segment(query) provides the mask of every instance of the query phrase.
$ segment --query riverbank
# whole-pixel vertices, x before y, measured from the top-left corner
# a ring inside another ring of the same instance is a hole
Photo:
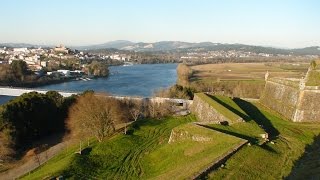
[[[177,64],[135,64],[132,66],[110,66],[109,69],[110,70],[109,75],[107,78],[100,77],[89,80],[84,80],[66,79],[58,81],[53,81],[45,83],[41,83],[33,84],[27,87],[35,88],[45,90],[51,90],[72,91],[81,92],[87,90],[93,90],[96,92],[105,92],[109,93],[113,95],[126,96],[130,96],[149,97],[153,96],[155,91],[160,89],[164,89],[168,88],[172,86],[176,83],[177,76],[176,71]]]

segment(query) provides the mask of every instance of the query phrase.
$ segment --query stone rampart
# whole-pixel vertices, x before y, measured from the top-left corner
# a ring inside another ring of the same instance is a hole
[[[297,80],[293,81],[285,79],[281,80],[282,79],[271,79],[266,82],[265,89],[260,99],[260,102],[267,107],[278,112],[285,117],[295,122],[320,121],[320,91],[317,86],[296,86]]]
[[[294,117],[296,106],[298,102],[299,96],[300,93],[299,88],[290,86],[277,82],[271,81],[267,81],[266,84],[265,89],[260,99],[260,102],[271,109],[272,109],[278,112],[284,116],[289,119],[291,119]]]
[[[301,97],[298,105],[297,106],[296,112],[294,117],[293,120],[297,122],[316,121],[320,122],[320,90],[303,90],[301,93]]]

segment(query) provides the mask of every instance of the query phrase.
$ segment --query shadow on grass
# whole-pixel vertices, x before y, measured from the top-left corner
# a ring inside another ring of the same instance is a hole
[[[249,116],[245,114],[244,114],[231,106],[226,103],[222,101],[216,97],[208,94],[209,97],[212,98],[212,99],[220,104],[231,111],[239,116],[244,120],[247,122],[252,120],[253,119]]]
[[[268,145],[269,144],[263,143],[265,144],[258,146],[265,150],[273,153],[277,153],[278,155],[278,152],[273,149],[273,148]]]
[[[81,151],[81,155],[89,155],[92,150],[91,146],[90,148],[89,146],[88,148],[86,148]]]
[[[320,179],[320,150],[319,152],[320,146],[320,135],[319,135],[315,137],[314,138],[314,142],[311,144],[306,146],[305,149],[304,154],[295,162],[291,172],[285,179],[291,180],[292,179]]]
[[[223,133],[237,137],[243,139],[248,140],[251,144],[255,144],[258,145],[259,143],[259,139],[257,138],[253,138],[255,137],[248,136],[238,133],[222,129],[221,129],[214,127],[209,126],[200,124],[197,124],[200,126],[217,131]],[[274,149],[266,144],[261,145],[259,147],[263,149],[273,153],[277,153]]]
[[[269,134],[269,139],[271,140],[276,139],[279,134],[280,134],[279,132],[273,125],[270,121],[256,106],[249,102],[243,100],[239,98],[234,98],[234,102],[251,117],[253,120]]]
[[[197,124],[200,126],[210,129],[220,132],[230,135],[243,139],[247,140],[251,143],[254,144],[256,144],[260,141],[256,138],[248,136],[238,133],[222,129],[221,129],[214,127],[209,126],[201,124]]]

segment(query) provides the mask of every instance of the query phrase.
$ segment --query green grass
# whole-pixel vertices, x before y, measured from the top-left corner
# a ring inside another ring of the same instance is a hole
[[[249,103],[243,100],[236,98],[233,99],[229,97],[217,95],[213,96],[214,95],[206,95],[209,97],[220,104],[226,108],[230,111],[242,118],[247,123],[236,123],[229,126],[224,126],[217,124],[215,124],[209,125],[209,128],[238,137],[245,139],[251,142],[252,143],[258,143],[262,142],[262,140],[260,134],[264,134],[265,132],[258,124],[255,119],[256,118],[262,118],[260,117],[254,117],[249,116],[252,114],[246,112],[246,111],[250,112],[246,107]]]
[[[312,144],[314,137],[320,133],[320,124],[299,123],[295,123],[285,120],[280,116],[273,112],[258,104],[252,104],[251,110],[248,104],[243,103],[239,106],[248,111],[250,111],[250,115],[254,118],[260,117],[264,121],[269,121],[268,123],[264,123],[265,126],[272,126],[265,129],[273,134],[274,142],[275,144],[268,143],[262,146],[254,145],[250,146],[246,146],[239,151],[226,162],[226,166],[215,171],[209,174],[209,179],[281,179],[288,176],[291,172],[293,168],[297,166],[299,158],[304,155],[306,146]],[[239,127],[232,125],[228,130],[239,133],[239,134],[253,137],[254,131],[249,129],[250,133],[244,131],[241,126]],[[279,133],[278,134],[274,132],[275,130]]]
[[[127,135],[121,134],[114,137],[101,143],[95,142],[91,149],[87,149],[87,154],[83,155],[73,154],[76,150],[76,146],[64,151],[44,165],[21,179],[41,179],[45,177],[52,177],[62,175],[67,178],[76,179],[82,178],[87,179],[141,179],[152,178],[161,179],[174,177],[179,178],[186,178],[203,169],[211,163],[217,158],[244,140],[189,123],[195,120],[193,116],[182,117],[170,118],[162,120],[146,120],[138,121],[133,124]],[[175,142],[168,144],[168,142],[172,129],[179,132],[184,131],[189,133],[190,137],[186,139],[182,138]],[[198,142],[192,140],[192,136],[210,138],[211,140],[207,142]]]
[[[211,106],[225,117],[229,119],[232,122],[237,122],[241,117],[223,105],[222,105],[220,101],[228,103],[232,101],[229,97],[217,96],[209,96],[203,93],[196,93],[195,95],[202,99],[202,100],[206,102]]]
[[[216,159],[229,151],[233,147],[245,141],[242,139],[238,138],[202,127],[194,124],[187,124],[173,128],[176,133],[175,141],[173,143],[167,144],[146,155],[145,160],[143,163],[146,170],[146,174],[150,174],[145,178],[155,177],[158,179],[185,179],[189,178],[205,168]],[[197,142],[191,139],[195,137],[202,138],[209,138],[206,142]],[[182,132],[183,136],[179,136]],[[183,134],[187,132],[187,135]]]
[[[305,179],[311,177],[314,179],[320,179],[320,150],[319,152],[320,146],[320,136],[316,136],[318,137],[314,138],[314,143],[311,144],[306,147],[306,153],[300,158],[299,159],[294,168],[292,172],[290,173],[289,178],[293,179]]]
[[[253,143],[258,144],[263,141],[260,135],[266,133],[253,121],[249,121],[251,122],[239,123],[233,124],[229,126],[225,126],[217,124],[215,124],[207,125],[211,128],[217,131],[219,131],[228,134],[244,139],[248,140],[249,142],[255,144]]]

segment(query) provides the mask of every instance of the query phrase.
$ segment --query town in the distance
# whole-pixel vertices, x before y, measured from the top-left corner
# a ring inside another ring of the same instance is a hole
[[[60,81],[68,79],[89,80],[93,77],[102,76],[107,76],[108,73],[100,70],[101,65],[109,66],[118,65],[122,65],[164,63],[179,63],[184,62],[193,63],[238,62],[261,62],[268,58],[268,61],[279,61],[284,60],[289,61],[291,60],[296,61],[310,59],[315,59],[320,56],[320,47],[309,47],[298,49],[284,49],[267,47],[236,44],[225,44],[205,42],[203,43],[192,43],[171,41],[151,43],[135,43],[128,41],[121,40],[109,42],[104,44],[88,46],[82,46],[71,48],[66,47],[62,44],[53,47],[47,46],[43,47],[35,45],[5,43],[0,45],[0,63],[3,65],[10,64],[14,61],[24,61],[30,71],[37,75],[34,79],[32,83],[25,83],[21,82],[16,84],[20,86],[33,86],[41,84]],[[7,83],[0,83],[3,85],[11,85],[12,81]]]

